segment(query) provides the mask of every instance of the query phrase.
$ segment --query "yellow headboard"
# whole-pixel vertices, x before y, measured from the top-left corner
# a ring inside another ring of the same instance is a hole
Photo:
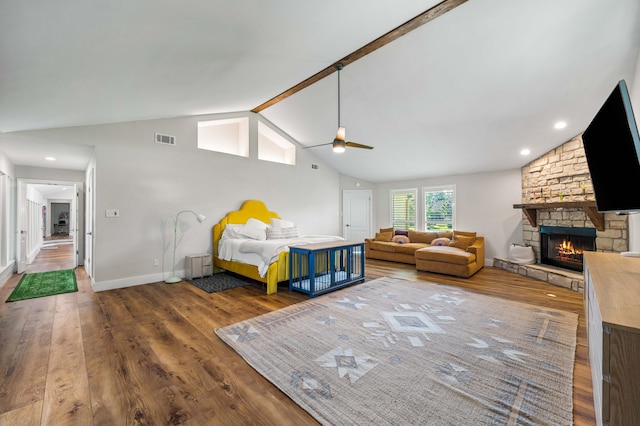
[[[280,218],[277,213],[269,211],[263,201],[255,200],[246,200],[241,206],[239,210],[230,212],[216,224],[213,226],[213,249],[214,257],[217,253],[217,249],[219,240],[227,224],[245,224],[250,218],[254,218],[260,220],[265,223],[269,224],[271,218]]]

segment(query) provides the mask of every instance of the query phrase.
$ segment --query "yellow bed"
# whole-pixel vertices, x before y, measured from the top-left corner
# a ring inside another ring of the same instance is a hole
[[[277,213],[269,211],[264,203],[258,200],[247,200],[242,205],[239,210],[230,212],[213,227],[213,253],[214,265],[219,268],[265,283],[267,287],[267,294],[272,294],[277,292],[277,283],[283,281],[287,281],[289,271],[288,264],[289,252],[284,252],[280,253],[278,260],[270,265],[264,278],[259,275],[258,267],[240,262],[228,261],[218,258],[218,243],[227,224],[244,224],[251,218],[257,219],[269,225],[271,218],[281,219]]]

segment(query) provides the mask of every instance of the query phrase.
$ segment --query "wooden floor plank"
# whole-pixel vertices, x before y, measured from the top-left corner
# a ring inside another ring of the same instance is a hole
[[[49,362],[46,378],[42,424],[71,425],[86,425],[92,423],[92,414],[81,328],[76,293],[68,293],[55,296],[56,302],[56,311],[54,317]]]
[[[280,285],[277,294],[267,296],[262,285],[254,284],[217,293],[209,294],[185,282],[174,284],[157,283],[141,286],[95,293],[85,272],[80,267],[76,270],[79,292],[0,305],[0,356],[2,379],[0,386],[0,424],[14,424],[15,419],[23,419],[28,424],[75,424],[100,425],[123,424],[189,424],[198,425],[221,424],[247,425],[262,424],[318,424],[315,420],[259,374],[214,334],[214,329],[306,300],[306,295],[289,292],[286,285]],[[416,271],[414,266],[381,261],[366,261],[367,281],[384,276],[456,286],[466,290],[509,300],[556,308],[579,314],[574,373],[574,425],[590,425],[595,424],[582,295],[529,278],[488,267],[469,279],[464,279]],[[6,299],[20,277],[14,276],[0,291],[0,297]]]
[[[113,425],[126,424],[126,417],[122,414],[132,411],[128,398],[126,381],[120,372],[124,363],[122,355],[114,350],[114,338],[109,325],[102,314],[99,303],[89,305],[85,304],[78,309],[81,322],[83,345],[85,352],[86,369],[91,397],[91,406],[93,418],[93,424],[100,425]]]
[[[6,303],[5,305],[19,304],[23,309],[8,309],[17,314],[15,323],[5,323],[6,327],[0,329],[2,345],[0,347],[1,370],[0,397],[0,414],[5,412],[43,401],[44,391],[50,352],[55,300],[44,298],[16,302]]]

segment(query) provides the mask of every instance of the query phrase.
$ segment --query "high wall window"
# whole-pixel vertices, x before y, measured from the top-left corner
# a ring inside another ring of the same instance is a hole
[[[416,230],[416,220],[417,216],[416,211],[416,207],[417,189],[407,189],[405,190],[391,190],[390,199],[391,197],[391,216],[392,226],[396,229]]]
[[[424,208],[424,229],[428,231],[442,231],[453,230],[455,227],[455,185],[438,187],[429,187],[423,188]]]
[[[286,164],[295,165],[296,155],[295,145],[290,142],[274,130],[267,125],[259,121],[258,124],[258,159],[260,160],[276,162]]]
[[[240,118],[213,120],[198,122],[197,141],[197,148],[230,154],[245,157],[249,157],[249,119],[245,117]]]

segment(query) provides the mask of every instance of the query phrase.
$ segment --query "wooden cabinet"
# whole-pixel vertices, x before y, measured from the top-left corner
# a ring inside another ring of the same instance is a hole
[[[212,256],[209,254],[195,254],[186,256],[185,265],[185,269],[186,279],[200,278],[206,276],[212,275],[213,271]]]
[[[589,357],[592,374],[595,413],[598,425],[640,425],[640,258],[624,257],[619,254],[609,253],[585,252],[585,313],[586,317],[589,349]]]

